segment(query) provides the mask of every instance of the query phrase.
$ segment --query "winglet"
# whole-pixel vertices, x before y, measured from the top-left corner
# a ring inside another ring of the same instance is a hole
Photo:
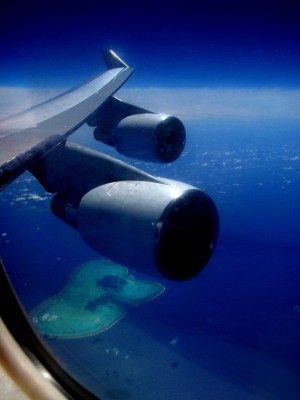
[[[111,50],[102,50],[102,55],[105,63],[108,70],[115,68],[128,68],[128,66]]]

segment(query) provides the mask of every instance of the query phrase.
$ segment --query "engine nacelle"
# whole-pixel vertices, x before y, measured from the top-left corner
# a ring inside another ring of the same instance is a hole
[[[77,215],[77,227],[84,241],[92,248],[109,259],[126,266],[153,275],[157,270],[163,275],[174,280],[185,280],[191,278],[203,269],[213,252],[218,236],[219,221],[216,207],[210,197],[201,191],[191,186],[178,182],[167,180],[166,184],[142,181],[121,181],[107,184],[96,188],[87,193],[81,200]]]
[[[185,145],[186,135],[184,126],[178,118],[162,114],[145,113],[128,116],[122,119],[116,127],[102,125],[95,129],[94,133],[94,137],[98,140],[113,146],[120,154],[130,157],[146,161],[159,162],[164,162],[168,163],[174,161],[179,157],[183,150]],[[111,132],[108,128],[112,128]]]

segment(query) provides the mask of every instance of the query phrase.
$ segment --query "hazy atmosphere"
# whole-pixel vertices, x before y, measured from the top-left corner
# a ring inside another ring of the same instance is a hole
[[[162,276],[154,278],[134,270],[128,271],[129,281],[161,289],[147,296],[141,296],[137,308],[130,298],[134,291],[127,290],[129,308],[124,311],[119,296],[122,291],[121,282],[105,280],[107,290],[116,289],[114,300],[120,309],[113,322],[89,336],[71,335],[64,339],[41,332],[44,341],[72,375],[102,400],[163,400],[171,396],[173,400],[253,399],[272,400],[276,399],[297,400],[300,395],[299,375],[300,283],[299,259],[300,215],[299,206],[300,184],[300,6],[290,2],[214,1],[208,2],[147,3],[134,6],[118,1],[111,5],[88,1],[71,5],[22,3],[16,8],[9,6],[4,10],[0,30],[1,55],[0,76],[0,118],[4,118],[54,96],[105,70],[100,49],[112,49],[136,72],[115,95],[123,100],[154,111],[175,115],[183,121],[187,135],[186,146],[180,158],[173,163],[161,164],[139,161],[120,156],[115,150],[93,140],[93,129],[84,125],[70,139],[127,162],[153,175],[185,182],[202,190],[214,200],[220,215],[220,234],[215,253],[203,271],[193,279],[181,283],[169,281]],[[0,252],[8,273],[29,317],[34,322],[35,310],[41,310],[37,320],[45,325],[55,319],[47,310],[72,283],[70,279],[81,266],[96,260],[95,265],[105,265],[104,257],[85,245],[76,231],[52,215],[50,209],[51,196],[27,171],[2,192],[0,198]],[[91,300],[87,304],[92,313],[97,305]],[[99,287],[99,278],[92,289]],[[72,304],[79,304],[75,296]]]

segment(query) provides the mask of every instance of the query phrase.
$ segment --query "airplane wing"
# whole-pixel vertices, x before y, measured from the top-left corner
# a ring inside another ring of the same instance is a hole
[[[52,99],[18,114],[0,121],[0,191],[35,162],[35,161],[55,147],[87,121],[90,116],[112,95],[123,85],[133,72],[112,50],[104,50],[102,54],[108,70],[104,73]]]
[[[145,161],[168,163],[175,161],[184,149],[186,137],[184,125],[176,116],[154,113],[138,106],[127,103],[113,95],[129,77],[133,71],[111,51],[105,50],[103,55],[108,71],[55,98],[0,122],[0,190],[27,169],[48,192],[52,192],[51,210],[53,214],[78,231],[87,245],[104,256],[122,265],[149,273],[157,271],[170,279],[181,280],[189,279],[200,271],[207,263],[214,249],[218,234],[218,213],[213,201],[203,192],[187,184],[154,177],[124,162],[97,151],[70,142],[67,137],[85,123],[94,128],[94,139],[114,148],[124,156]]]

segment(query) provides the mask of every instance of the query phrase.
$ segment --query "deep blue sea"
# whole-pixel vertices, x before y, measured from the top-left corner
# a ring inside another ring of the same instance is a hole
[[[206,267],[196,278],[180,283],[131,271],[134,277],[162,283],[167,288],[162,295],[129,311],[126,316],[111,328],[97,335],[76,339],[63,339],[49,340],[48,345],[63,365],[91,390],[104,399],[164,400],[233,399],[276,399],[295,400],[300,398],[300,126],[299,120],[237,120],[222,118],[215,120],[186,121],[187,145],[181,158],[172,164],[162,165],[125,160],[154,175],[179,180],[193,185],[209,194],[216,203],[220,216],[220,234],[215,253]],[[49,207],[51,198],[29,173],[25,173],[2,192],[0,199],[1,226],[0,231],[1,255],[19,296],[28,313],[39,304],[59,291],[65,286],[72,271],[86,261],[102,258],[83,243],[78,233],[53,216]],[[84,144],[92,145],[86,127],[74,134],[74,139]],[[97,144],[95,148],[124,159],[103,145]]]

